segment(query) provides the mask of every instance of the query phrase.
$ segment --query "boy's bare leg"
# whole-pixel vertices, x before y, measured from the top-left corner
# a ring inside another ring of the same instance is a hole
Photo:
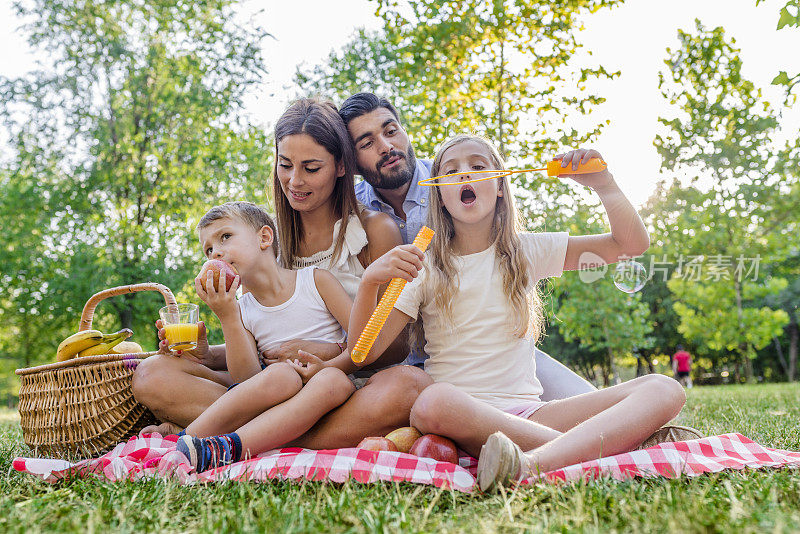
[[[312,449],[330,449],[356,446],[366,436],[383,436],[397,428],[409,425],[409,415],[413,404],[420,392],[432,383],[432,379],[421,369],[410,366],[396,366],[379,372],[370,378],[366,385],[354,393],[344,404],[325,416],[305,434],[293,441],[290,445]]]
[[[236,430],[241,441],[243,454],[251,457],[288,443],[306,432],[328,412],[345,402],[354,391],[354,387],[346,375],[340,369],[328,368],[320,371],[309,380],[296,395],[262,413]]]
[[[221,371],[214,371],[198,363],[172,355],[156,354],[145,359],[138,365],[133,378],[132,387],[135,399],[150,409],[160,421],[174,424],[166,426],[183,428],[189,424],[222,395],[233,382],[229,374]],[[143,429],[142,433],[162,430],[160,425]]]
[[[189,425],[185,429],[186,434],[197,437],[213,436],[233,431],[249,422],[260,415],[297,394],[303,386],[301,377],[288,363],[275,363],[225,393]]]

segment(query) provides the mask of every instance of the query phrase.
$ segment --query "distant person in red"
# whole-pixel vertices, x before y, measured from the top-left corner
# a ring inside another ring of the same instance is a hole
[[[672,366],[675,377],[684,387],[691,388],[693,384],[690,376],[691,364],[691,354],[685,351],[683,345],[678,345],[677,350],[672,359]]]

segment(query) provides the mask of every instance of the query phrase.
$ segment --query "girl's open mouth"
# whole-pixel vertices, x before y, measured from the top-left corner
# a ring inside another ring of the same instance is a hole
[[[460,193],[460,197],[462,204],[469,205],[475,202],[477,198],[471,185],[465,184],[461,189]]]
[[[289,190],[292,197],[296,200],[303,200],[307,198],[311,193],[309,192],[302,192],[293,190]]]

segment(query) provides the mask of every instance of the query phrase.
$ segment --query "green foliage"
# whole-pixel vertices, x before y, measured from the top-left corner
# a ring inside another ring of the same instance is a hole
[[[565,117],[588,113],[602,98],[585,92],[588,80],[615,76],[600,66],[576,66],[573,56],[580,47],[577,39],[578,17],[618,2],[589,0],[568,3],[498,0],[489,3],[478,1],[427,0],[408,4],[385,0],[377,0],[377,14],[386,21],[383,30],[375,33],[359,31],[342,51],[331,53],[326,64],[298,74],[296,80],[304,92],[335,95],[340,101],[356,91],[369,90],[390,97],[402,114],[419,155],[431,157],[437,145],[450,135],[466,131],[481,133],[496,142],[503,154],[516,160],[543,159],[570,144],[579,145],[595,137],[602,125],[594,125],[581,132],[573,128],[565,131]]]
[[[696,343],[699,354],[707,354],[709,349],[713,351],[727,350],[737,352],[742,345],[758,350],[772,342],[773,337],[780,335],[784,327],[788,322],[788,314],[782,309],[775,310],[768,307],[744,306],[740,309],[735,306],[727,307],[722,303],[733,303],[736,299],[734,284],[697,284],[677,276],[669,281],[668,285],[675,295],[674,309],[681,319],[679,332]],[[745,302],[756,303],[768,295],[774,295],[787,287],[787,280],[780,278],[768,280],[763,286],[748,284],[743,286],[742,298]]]
[[[0,208],[6,236],[2,253],[11,263],[1,276],[9,292],[1,304],[10,321],[0,325],[4,354],[27,364],[50,360],[58,341],[76,329],[81,308],[90,295],[107,287],[155,280],[172,288],[184,300],[194,299],[190,284],[200,259],[193,225],[211,205],[240,197],[265,202],[263,189],[268,173],[269,142],[263,132],[240,119],[243,94],[264,72],[260,49],[262,30],[235,23],[231,0],[217,0],[188,5],[177,0],[158,2],[82,2],[32,0],[16,4],[18,15],[26,21],[31,45],[47,52],[48,63],[20,79],[0,79],[0,110],[12,142],[12,152],[0,173]],[[153,322],[163,301],[156,293],[112,298],[99,308],[98,324],[106,328],[132,327],[144,347],[155,347]]]
[[[800,0],[789,0],[779,12],[779,16],[776,29],[780,30],[787,27],[794,28],[800,27]],[[800,81],[800,72],[791,76],[785,71],[780,71],[778,75],[772,80],[772,85],[782,85],[786,87],[786,92],[787,100],[791,97],[794,89]],[[756,4],[760,4],[763,0],[757,0]]]
[[[685,279],[693,261],[673,272],[669,287],[678,299],[673,307],[681,320],[679,331],[698,344],[701,351],[725,349],[735,351],[741,357],[754,357],[754,348],[763,347],[787,322],[786,312],[766,307],[763,299],[784,289],[788,282],[779,278],[766,279],[750,273],[753,264],[769,263],[783,257],[793,245],[791,238],[797,227],[798,174],[789,164],[797,159],[797,141],[780,147],[773,141],[778,125],[777,114],[752,83],[742,77],[739,50],[726,39],[722,27],[707,31],[697,20],[695,34],[679,31],[680,49],[668,51],[667,70],[660,75],[662,93],[676,109],[675,118],[659,120],[665,126],[664,133],[656,137],[655,144],[663,159],[661,167],[686,174],[692,181],[690,187],[681,187],[677,181],[669,186],[662,185],[653,197],[647,210],[648,219],[654,230],[654,242],[675,261],[682,257],[701,263],[706,272],[693,281]],[[700,176],[712,176],[714,181],[707,190],[701,189],[698,181]],[[751,267],[741,268],[746,261]]]

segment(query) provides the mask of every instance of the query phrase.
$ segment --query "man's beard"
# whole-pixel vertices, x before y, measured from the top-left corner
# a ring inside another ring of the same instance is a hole
[[[380,189],[391,190],[399,188],[410,182],[413,177],[416,165],[416,161],[413,150],[413,147],[409,146],[407,153],[394,150],[391,151],[377,163],[376,168],[370,169],[359,167],[359,171],[366,182],[370,184],[373,188]],[[395,170],[387,172],[380,170],[384,163],[396,157],[400,157],[405,161],[405,165]]]

